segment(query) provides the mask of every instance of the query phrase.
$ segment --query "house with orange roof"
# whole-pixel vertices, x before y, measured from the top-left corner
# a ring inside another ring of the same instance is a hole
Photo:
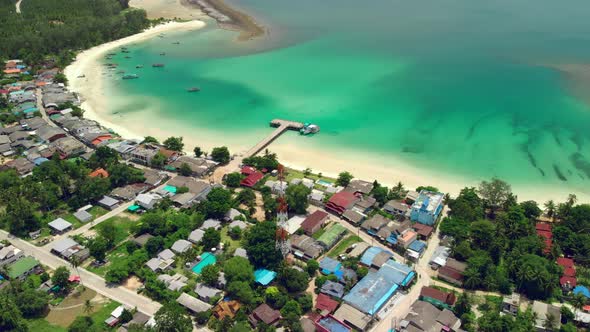
[[[213,310],[213,314],[218,320],[222,320],[226,317],[233,319],[238,311],[241,307],[240,303],[234,300],[229,301],[222,301],[215,306]]]
[[[109,176],[109,172],[102,168],[98,168],[89,174],[89,177],[93,177],[108,178]]]

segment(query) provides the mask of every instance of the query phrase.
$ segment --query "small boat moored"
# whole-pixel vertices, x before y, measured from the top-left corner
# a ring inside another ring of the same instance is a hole
[[[199,87],[190,87],[192,88],[188,88],[187,91],[190,92],[197,92],[201,90]]]
[[[140,77],[136,74],[127,74],[122,77],[122,79],[128,80],[126,79],[136,79]]]
[[[320,129],[317,125],[309,123],[305,123],[303,127],[303,128],[300,129],[300,134],[303,135],[308,135],[318,133]]]
[[[156,63],[151,65],[153,66],[151,67],[164,67],[165,65],[161,63]]]
[[[143,65],[136,65],[135,68],[143,68]]]

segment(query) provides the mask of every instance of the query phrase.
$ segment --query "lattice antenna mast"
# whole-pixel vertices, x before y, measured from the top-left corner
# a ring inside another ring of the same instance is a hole
[[[277,221],[276,242],[276,248],[281,251],[284,258],[289,252],[290,248],[289,234],[286,230],[288,217],[288,208],[283,187],[284,181],[284,168],[282,165],[278,165],[278,171],[279,175],[278,176],[280,187],[278,201]]]

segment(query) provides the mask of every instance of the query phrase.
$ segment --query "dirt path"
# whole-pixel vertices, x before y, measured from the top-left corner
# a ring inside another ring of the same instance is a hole
[[[255,200],[256,207],[256,211],[253,215],[253,217],[257,219],[259,221],[264,221],[265,219],[264,203],[263,200],[261,193],[257,191],[255,191],[256,201]]]

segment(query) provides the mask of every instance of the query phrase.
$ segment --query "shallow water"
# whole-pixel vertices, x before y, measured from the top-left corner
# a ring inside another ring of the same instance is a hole
[[[213,24],[198,32],[171,34],[129,47],[130,54],[118,54],[112,61],[128,72],[141,75],[137,80],[106,79],[112,101],[110,111],[121,115],[150,109],[185,126],[194,126],[197,138],[201,127],[220,133],[220,142],[243,135],[248,145],[260,131],[268,132],[267,122],[276,117],[320,124],[321,133],[311,139],[303,139],[290,135],[281,139],[308,149],[360,152],[380,155],[386,164],[389,157],[423,169],[433,169],[471,179],[480,179],[498,176],[515,184],[537,184],[561,186],[575,192],[590,193],[590,108],[566,91],[563,79],[557,72],[534,64],[560,62],[587,62],[590,58],[590,2],[576,0],[564,4],[543,0],[478,2],[463,0],[441,2],[423,1],[285,1],[239,0],[236,4],[254,15],[269,28],[269,35],[247,43],[234,42],[237,34],[216,29]],[[192,85],[202,88],[198,93],[185,92]],[[151,63],[165,63],[165,68],[152,68]],[[145,68],[135,69],[135,64],[143,64]]]

